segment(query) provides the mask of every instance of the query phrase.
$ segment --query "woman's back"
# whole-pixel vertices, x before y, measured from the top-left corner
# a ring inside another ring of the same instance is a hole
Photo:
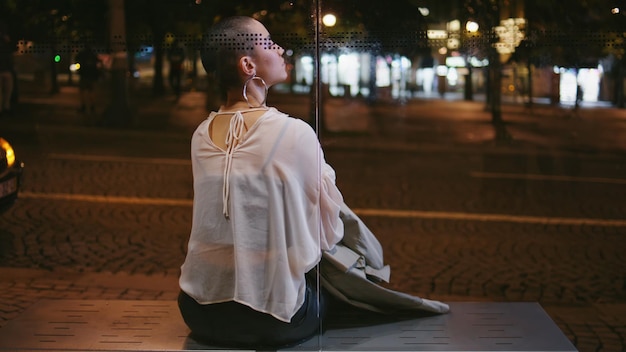
[[[209,131],[209,137],[215,145],[224,150],[227,148],[226,141],[231,120],[236,111],[226,111],[215,117],[208,127]],[[255,110],[246,111],[242,113],[244,120],[244,132],[245,134],[267,110],[268,109],[253,109]]]
[[[330,248],[341,239],[343,233],[338,213],[342,198],[334,183],[334,173],[324,161],[315,133],[306,123],[283,114],[274,109],[270,109],[257,118],[229,156],[225,147],[216,144],[220,137],[219,128],[225,121],[215,126],[216,119],[229,116],[214,113],[198,128],[192,140],[192,162],[194,177],[194,204],[193,223],[186,261],[182,268],[181,285],[184,291],[201,303],[211,303],[230,300],[238,301],[287,322],[304,301],[305,274],[319,262],[322,250]],[[214,126],[214,138],[210,137],[210,126]],[[320,217],[335,220],[321,222]],[[226,186],[228,196],[223,195]]]

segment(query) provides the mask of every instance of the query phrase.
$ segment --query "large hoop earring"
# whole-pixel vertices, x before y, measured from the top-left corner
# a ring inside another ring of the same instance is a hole
[[[263,107],[265,106],[268,94],[268,87],[264,80],[260,77],[259,77],[254,74],[253,76],[249,78],[244,82],[242,94],[244,99],[250,108],[254,108]],[[265,94],[263,100],[260,105],[256,106],[252,106],[249,101],[247,95],[247,87],[249,83],[250,82],[254,80],[258,80],[263,85],[265,92],[264,91]]]

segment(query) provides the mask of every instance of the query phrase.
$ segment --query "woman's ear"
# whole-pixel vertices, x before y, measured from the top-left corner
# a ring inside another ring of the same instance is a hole
[[[250,56],[244,56],[240,58],[238,67],[245,76],[251,76],[255,74],[256,72],[256,66]]]

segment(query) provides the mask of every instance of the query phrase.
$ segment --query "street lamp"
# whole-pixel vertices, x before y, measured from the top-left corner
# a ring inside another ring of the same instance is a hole
[[[466,24],[465,29],[466,27],[467,32],[471,33],[475,33],[477,32],[479,28],[479,24],[473,21],[468,21]]]
[[[336,25],[337,19],[335,15],[331,14],[325,14],[322,19],[322,23],[327,27],[332,27]]]

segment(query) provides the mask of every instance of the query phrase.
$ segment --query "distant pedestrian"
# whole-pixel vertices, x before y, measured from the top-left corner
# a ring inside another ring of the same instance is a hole
[[[578,108],[583,101],[584,99],[584,92],[583,87],[581,84],[577,84],[576,94],[576,98],[575,107]]]
[[[10,114],[12,110],[11,104],[14,86],[14,68],[13,55],[15,48],[9,35],[5,24],[0,22],[0,115]]]
[[[82,112],[95,112],[95,96],[94,87],[100,76],[100,71],[101,61],[90,45],[86,44],[82,50],[76,55],[75,59],[79,67],[78,71],[79,77],[80,103],[81,105],[79,111]]]
[[[176,100],[180,99],[183,72],[184,72],[183,66],[185,58],[185,54],[184,49],[179,41],[175,40],[172,44],[168,54],[168,58],[170,66],[169,69],[169,81],[170,87],[173,91],[176,96]]]

